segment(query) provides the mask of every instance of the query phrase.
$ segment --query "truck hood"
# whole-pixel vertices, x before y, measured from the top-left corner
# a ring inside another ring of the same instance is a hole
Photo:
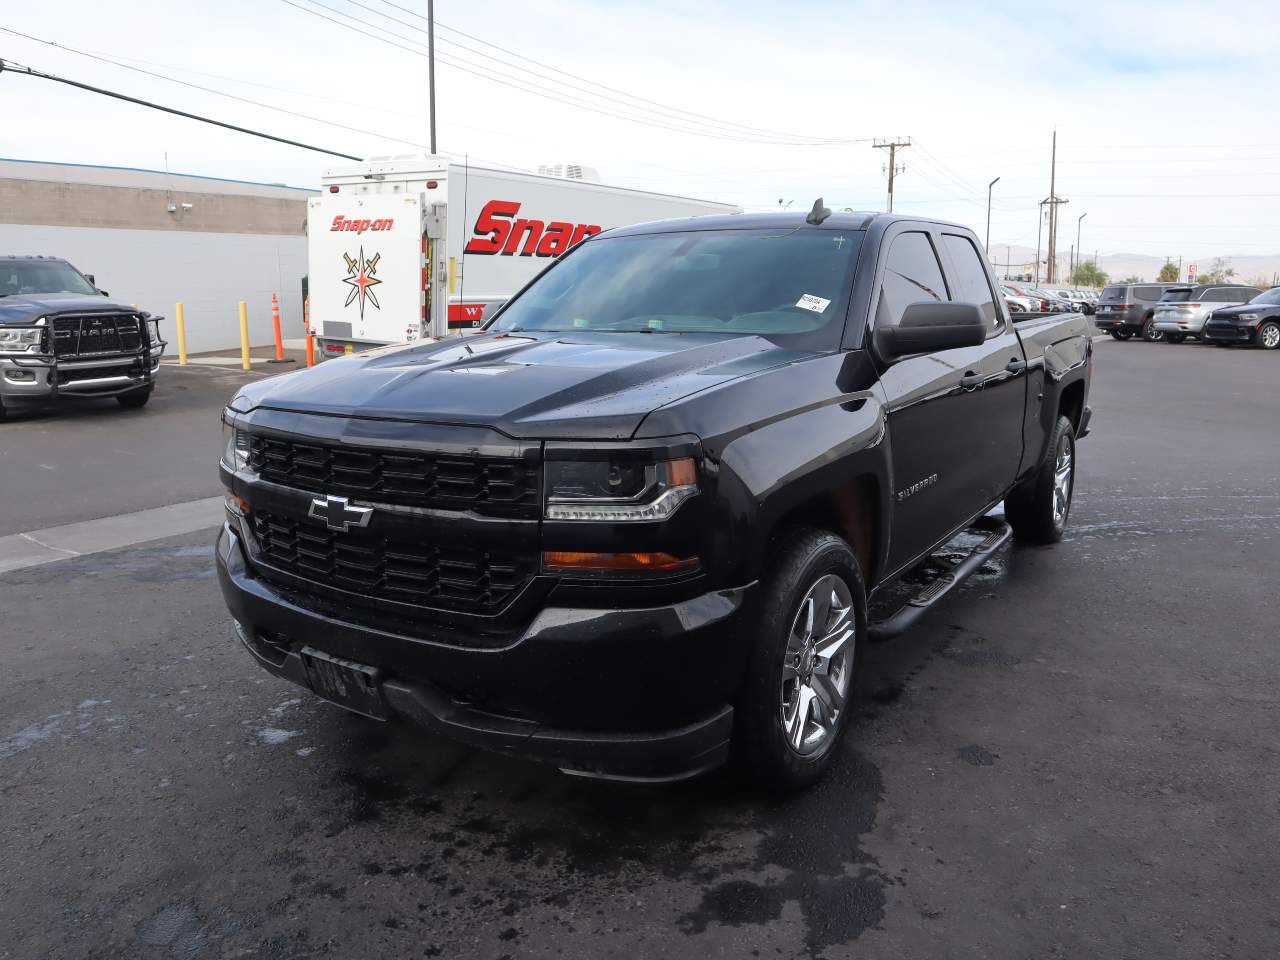
[[[131,313],[136,312],[132,306],[116,303],[100,296],[59,293],[55,294],[31,294],[0,297],[0,324],[29,324],[41,316],[62,312],[90,312]]]
[[[316,367],[248,385],[233,399],[232,408],[245,413],[257,407],[301,413],[487,426],[519,439],[629,439],[649,412],[683,397],[773,366],[813,355],[783,349],[757,336],[728,337],[698,334],[593,333],[575,334],[496,334],[385,348],[325,362]]]

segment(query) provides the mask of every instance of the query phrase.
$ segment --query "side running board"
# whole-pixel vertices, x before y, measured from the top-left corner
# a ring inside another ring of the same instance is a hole
[[[982,539],[965,558],[922,588],[919,592],[888,618],[868,623],[868,639],[874,642],[888,640],[900,635],[912,627],[952,590],[979,569],[996,551],[1010,540],[1013,532],[1007,522],[1001,517],[984,516],[967,528],[967,533],[983,535]]]

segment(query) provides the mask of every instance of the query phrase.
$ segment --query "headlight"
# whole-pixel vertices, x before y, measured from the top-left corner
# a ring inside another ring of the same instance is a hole
[[[0,352],[11,353],[38,352],[43,331],[40,327],[5,328],[0,326]]]
[[[159,329],[159,323],[160,317],[149,317],[146,321],[149,330],[151,347],[154,348],[160,345],[161,339]]]
[[[681,504],[698,493],[695,463],[691,457],[656,463],[608,460],[586,461],[547,461],[545,469],[545,485],[547,493],[546,519],[553,520],[618,522],[623,521],[659,521],[670,517]]]
[[[223,423],[223,437],[224,447],[222,457],[222,462],[234,471],[242,470],[248,467],[249,447],[249,437],[245,432],[235,429],[224,418]]]
[[[1238,315],[1241,320],[1250,321],[1256,321],[1260,319],[1260,315],[1253,313],[1246,313]]]

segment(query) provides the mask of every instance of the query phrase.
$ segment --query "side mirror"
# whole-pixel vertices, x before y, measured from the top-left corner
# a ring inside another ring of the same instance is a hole
[[[912,304],[905,309],[901,322],[896,326],[875,330],[876,348],[885,359],[894,359],[906,355],[926,353],[978,345],[984,342],[987,334],[987,324],[978,305],[970,303],[938,302],[927,301]]]
[[[108,292],[104,290],[100,290],[98,291],[102,296],[106,297],[110,296]]]

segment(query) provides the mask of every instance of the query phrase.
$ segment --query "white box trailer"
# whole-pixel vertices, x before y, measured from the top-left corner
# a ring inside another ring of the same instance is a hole
[[[309,328],[316,334],[318,359],[392,343],[440,337],[478,328],[486,305],[509,298],[556,257],[586,237],[610,228],[658,219],[741,212],[736,206],[603,185],[599,183],[459,164],[436,156],[379,158],[324,172],[320,196],[307,201]]]

